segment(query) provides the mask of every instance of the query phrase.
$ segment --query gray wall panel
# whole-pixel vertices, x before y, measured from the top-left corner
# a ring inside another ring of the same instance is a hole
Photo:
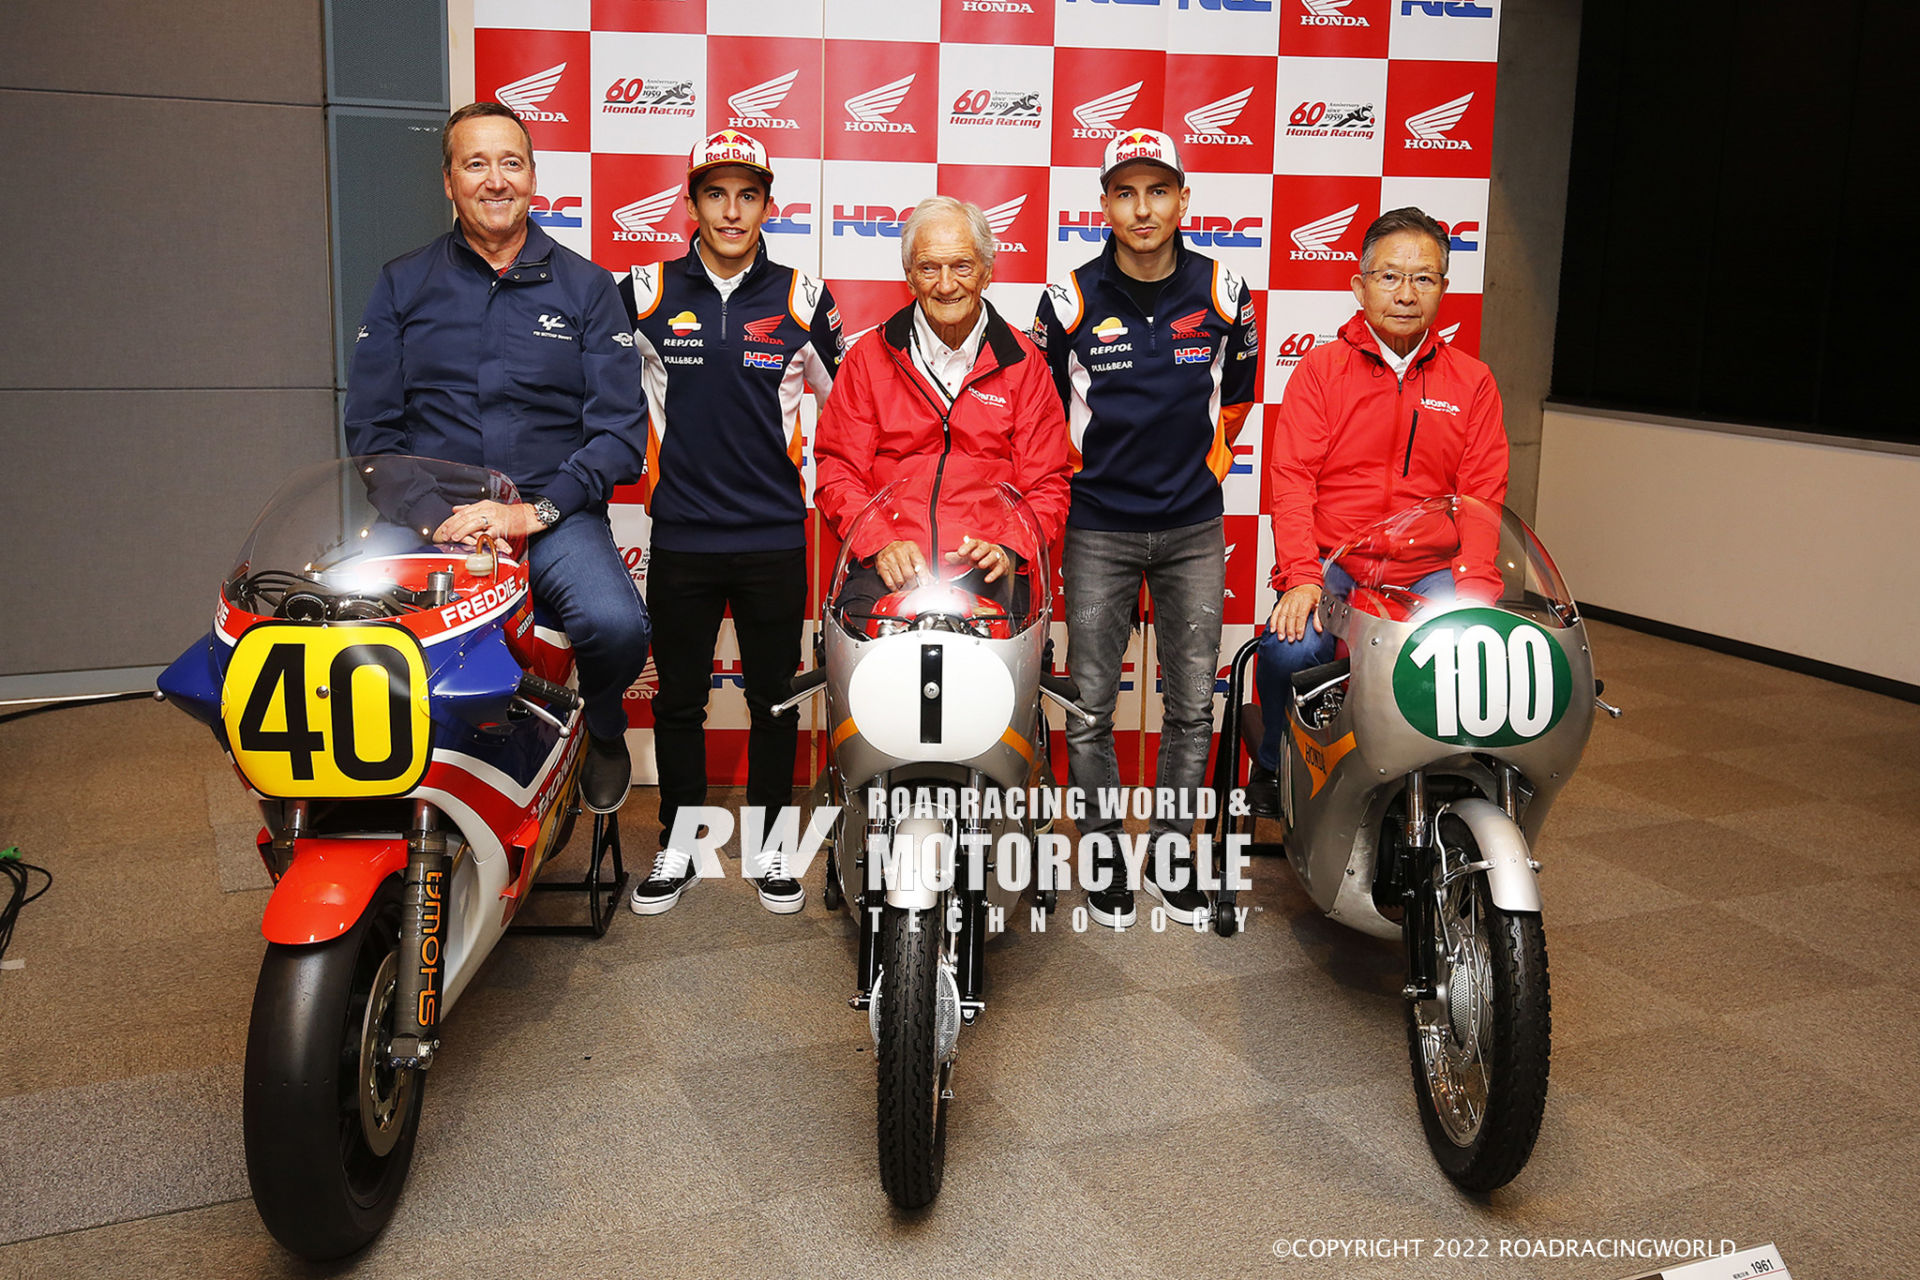
[[[0,313],[0,387],[321,387],[332,382],[324,120],[321,109],[0,91],[0,135],[9,139],[11,178],[0,193],[0,221],[29,252],[15,254],[7,285],[13,304]]]
[[[0,675],[168,663],[210,624],[215,591],[264,501],[295,466],[334,456],[334,396],[328,389],[296,391],[0,392],[0,435],[9,491],[44,509],[46,518],[16,522],[0,567],[0,601],[8,602],[0,637]]]
[[[319,105],[322,99],[322,14],[319,0],[167,0],[163,3],[129,4],[122,0],[6,0],[0,7],[0,87]]]
[[[1502,11],[1491,188],[1489,198],[1481,356],[1494,371],[1502,393],[1512,450],[1508,503],[1530,521],[1535,515],[1543,402],[1549,392],[1565,216],[1581,14],[1580,0],[1508,0]]]

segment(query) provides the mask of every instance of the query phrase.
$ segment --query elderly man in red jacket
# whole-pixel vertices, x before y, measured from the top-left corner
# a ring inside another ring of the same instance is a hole
[[[1338,340],[1318,346],[1302,360],[1289,380],[1272,438],[1268,470],[1276,565],[1272,584],[1280,593],[1260,648],[1255,679],[1267,714],[1263,741],[1257,747],[1248,796],[1256,812],[1278,813],[1276,769],[1292,674],[1333,659],[1335,637],[1322,631],[1316,608],[1324,592],[1343,593],[1351,583],[1323,580],[1321,559],[1367,525],[1424,499],[1454,492],[1502,503],[1507,488],[1508,450],[1500,396],[1488,366],[1439,339],[1432,327],[1446,289],[1451,237],[1419,208],[1387,211],[1367,227],[1358,271],[1350,283],[1361,310],[1342,327]],[[1453,594],[1452,570],[1441,569],[1407,586],[1425,596]]]
[[[992,277],[996,241],[979,207],[937,195],[919,203],[902,227],[902,261],[916,300],[852,346],[821,416],[817,434],[815,503],[837,536],[847,538],[855,518],[877,492],[902,479],[926,495],[937,494],[942,517],[937,553],[955,567],[967,563],[983,584],[1004,582],[1014,568],[1012,556],[1032,556],[1036,550],[993,518],[991,501],[968,501],[1005,481],[1031,506],[1046,544],[1058,542],[1069,504],[1070,446],[1062,408],[1045,358],[982,297]],[[859,610],[859,601],[935,575],[923,548],[928,540],[925,501],[903,505],[886,543],[852,548],[866,564],[861,583],[851,576],[838,606]],[[956,507],[979,518],[946,518]]]

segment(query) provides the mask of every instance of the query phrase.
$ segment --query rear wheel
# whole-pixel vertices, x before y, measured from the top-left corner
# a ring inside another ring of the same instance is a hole
[[[1407,913],[1408,946],[1419,945],[1413,931],[1423,920],[1431,940],[1437,998],[1408,1003],[1409,1052],[1417,1101],[1429,1147],[1448,1178],[1468,1191],[1490,1191],[1514,1179],[1530,1157],[1543,1118],[1550,1058],[1550,997],[1544,932],[1539,914],[1503,911],[1493,903],[1484,873],[1458,871],[1481,857],[1467,823],[1450,814],[1441,817],[1436,835],[1443,854],[1430,862],[1420,891],[1428,895],[1426,910]]]
[[[953,1027],[942,1027],[941,916],[937,911],[914,911],[888,906],[884,912],[879,942],[881,967],[874,996],[877,1002],[878,1150],[882,1186],[892,1201],[903,1209],[921,1208],[937,1197],[943,1181],[947,1083],[953,1039],[957,1032],[957,999],[948,1000]]]
[[[396,998],[402,886],[389,878],[346,934],[326,942],[296,946],[269,944],[257,984],[246,1053],[243,1125],[248,1174],[257,1210],[275,1239],[302,1257],[319,1260],[343,1256],[367,1245],[391,1218],[410,1165],[424,1092],[423,1074],[386,1066]]]

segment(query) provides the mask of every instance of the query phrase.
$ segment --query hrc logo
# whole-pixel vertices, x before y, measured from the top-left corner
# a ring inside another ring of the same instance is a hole
[[[1212,349],[1210,345],[1193,347],[1176,347],[1174,351],[1174,357],[1176,365],[1187,364],[1201,364],[1207,362],[1212,354]]]
[[[749,350],[743,353],[743,367],[777,371],[781,369],[784,363],[780,354],[775,352],[762,352]]]

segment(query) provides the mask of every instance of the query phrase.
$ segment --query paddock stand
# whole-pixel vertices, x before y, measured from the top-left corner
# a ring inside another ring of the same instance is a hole
[[[1204,829],[1212,839],[1217,874],[1224,880],[1226,835],[1256,832],[1258,819],[1251,813],[1235,817],[1227,812],[1230,794],[1242,785],[1242,741],[1258,740],[1264,729],[1263,705],[1243,701],[1251,668],[1261,638],[1257,634],[1238,649],[1229,670],[1228,689],[1216,753],[1212,784],[1215,795],[1214,815]],[[1215,931],[1222,938],[1232,936],[1238,928],[1234,911],[1239,890],[1224,886],[1216,891],[1212,917]],[[1284,856],[1284,844],[1279,841],[1253,841],[1245,847],[1250,856]],[[1284,752],[1280,767],[1287,768]]]
[[[594,815],[593,838],[588,869],[580,880],[536,880],[529,888],[534,893],[586,894],[588,922],[576,924],[516,923],[509,926],[507,933],[521,935],[603,937],[621,903],[629,878],[622,859],[617,813]]]

